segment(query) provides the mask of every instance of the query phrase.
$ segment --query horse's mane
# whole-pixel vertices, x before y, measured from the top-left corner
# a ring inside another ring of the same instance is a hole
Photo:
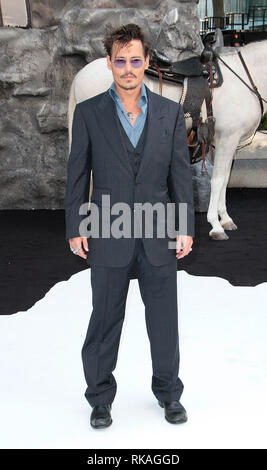
[[[263,40],[255,41],[250,43],[245,45],[246,46],[241,47],[241,52],[242,50],[242,48],[246,48],[248,50],[252,49],[250,48],[255,48],[255,46],[260,45],[265,45],[266,48],[267,44],[267,39],[261,39]],[[224,47],[220,47],[220,52],[224,54],[225,55],[235,55],[236,53],[237,47],[223,46]]]

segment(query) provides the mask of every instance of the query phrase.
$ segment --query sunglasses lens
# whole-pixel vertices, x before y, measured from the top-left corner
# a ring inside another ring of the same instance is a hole
[[[125,67],[126,63],[126,60],[124,59],[114,59],[114,66],[117,68],[121,68]],[[143,60],[139,59],[132,59],[131,62],[131,66],[135,68],[140,68],[142,66],[143,62]]]
[[[141,59],[132,59],[131,61],[131,65],[135,68],[140,68],[142,66],[143,62]]]
[[[114,66],[117,68],[123,68],[125,66],[126,62],[124,59],[115,59],[114,62]]]

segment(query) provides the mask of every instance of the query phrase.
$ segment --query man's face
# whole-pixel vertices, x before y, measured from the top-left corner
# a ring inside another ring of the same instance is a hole
[[[142,43],[140,40],[133,40],[129,42],[129,43],[122,47],[120,44],[114,43],[112,49],[112,57],[107,56],[107,64],[109,69],[112,70],[114,80],[117,88],[121,88],[127,90],[134,89],[140,86],[142,82],[144,75],[144,71],[148,68],[149,62],[149,54],[145,60]],[[114,59],[123,59],[126,61],[122,68],[116,67],[114,63]],[[134,67],[134,65],[138,59],[142,61],[142,65],[138,68]],[[136,60],[131,63],[131,62],[134,58]]]

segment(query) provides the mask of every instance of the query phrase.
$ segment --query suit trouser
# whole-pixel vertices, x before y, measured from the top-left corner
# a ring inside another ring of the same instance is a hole
[[[87,388],[85,392],[85,397],[91,406],[113,403],[118,385],[112,372],[116,367],[120,338],[125,315],[125,309],[130,277],[130,273],[134,263],[136,271],[141,295],[145,308],[145,316],[147,332],[149,338],[153,372],[151,387],[154,394],[157,399],[166,401],[179,400],[184,388],[183,384],[178,376],[179,368],[178,310],[177,301],[177,261],[175,255],[173,262],[165,265],[157,266],[151,265],[146,256],[141,238],[136,238],[134,252],[131,262],[125,267],[91,266],[92,304],[93,308],[85,340],[82,349],[82,359]]]

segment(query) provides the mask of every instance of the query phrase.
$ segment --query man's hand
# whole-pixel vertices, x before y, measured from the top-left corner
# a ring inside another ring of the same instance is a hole
[[[89,251],[88,245],[88,241],[86,237],[76,237],[72,238],[69,238],[69,242],[70,248],[72,248],[76,249],[80,247],[81,248],[76,254],[85,259],[87,258],[87,253],[86,255],[85,251]]]
[[[192,250],[190,250],[193,243],[193,237],[191,236],[186,236],[182,235],[180,236],[176,236],[176,258],[180,259],[187,255]]]

